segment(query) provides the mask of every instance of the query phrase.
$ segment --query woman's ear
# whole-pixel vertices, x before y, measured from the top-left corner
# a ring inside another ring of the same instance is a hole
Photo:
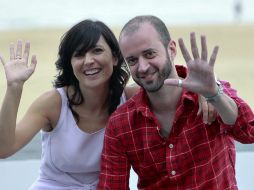
[[[117,66],[118,62],[118,60],[114,55],[113,57],[113,66]]]

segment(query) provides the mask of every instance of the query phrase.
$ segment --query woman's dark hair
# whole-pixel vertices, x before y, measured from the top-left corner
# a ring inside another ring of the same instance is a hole
[[[102,35],[109,46],[112,52],[112,54],[118,61],[117,65],[113,67],[113,71],[112,75],[110,79],[109,88],[108,100],[109,106],[108,111],[110,115],[114,111],[115,111],[120,102],[120,98],[122,94],[124,88],[130,76],[129,70],[125,62],[120,50],[117,39],[111,30],[103,23],[99,21],[85,20],[75,25],[69,30],[63,36],[59,47],[58,58],[55,64],[57,69],[58,73],[54,82],[53,81],[53,86],[57,88],[67,86],[67,95],[70,108],[73,114],[77,121],[79,121],[79,115],[72,108],[73,105],[80,105],[85,101],[83,97],[79,86],[79,82],[75,76],[72,67],[71,63],[71,59],[74,53],[76,54],[83,55],[94,47]],[[74,89],[74,93],[70,94],[68,90],[69,86]]]

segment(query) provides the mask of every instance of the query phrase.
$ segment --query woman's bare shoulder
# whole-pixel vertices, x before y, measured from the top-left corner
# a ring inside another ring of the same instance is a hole
[[[124,91],[126,95],[126,99],[128,100],[129,99],[133,96],[138,92],[140,88],[136,83],[131,83],[133,84],[129,84],[125,87]]]

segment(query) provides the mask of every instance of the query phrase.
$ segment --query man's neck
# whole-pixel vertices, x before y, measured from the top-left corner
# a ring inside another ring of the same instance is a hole
[[[148,95],[151,105],[152,110],[158,120],[160,124],[160,132],[159,130],[160,135],[167,138],[169,135],[171,131],[174,119],[175,118],[176,108],[182,92],[182,88],[170,86],[163,86],[158,92],[154,93],[148,93]]]
[[[148,93],[148,95],[151,105],[153,112],[160,113],[171,112],[176,110],[176,107],[182,92],[182,88],[177,87],[169,86],[164,85],[158,92],[152,93]]]

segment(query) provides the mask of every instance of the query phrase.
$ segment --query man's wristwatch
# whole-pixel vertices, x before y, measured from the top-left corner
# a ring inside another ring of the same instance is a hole
[[[223,91],[223,87],[220,81],[216,80],[217,88],[217,93],[213,96],[209,97],[205,97],[206,101],[211,103],[216,102],[217,102],[219,98],[224,92]]]

